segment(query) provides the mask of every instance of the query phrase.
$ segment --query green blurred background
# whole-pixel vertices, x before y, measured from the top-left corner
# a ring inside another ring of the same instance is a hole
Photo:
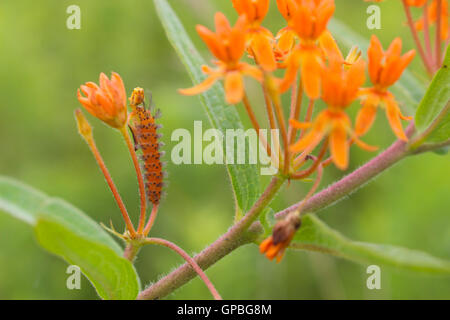
[[[167,154],[171,149],[170,133],[178,127],[193,130],[193,120],[203,120],[206,128],[209,124],[197,97],[182,97],[175,90],[192,85],[190,79],[167,41],[150,0],[58,1],[7,0],[0,3],[0,108],[0,174],[17,178],[51,195],[63,198],[82,209],[99,222],[113,221],[116,226],[123,226],[118,209],[87,147],[77,133],[72,111],[79,106],[75,93],[80,84],[87,81],[97,81],[99,73],[115,71],[122,75],[129,94],[134,86],[141,86],[151,91],[156,105],[163,110],[164,139]],[[372,183],[338,204],[321,212],[320,216],[330,225],[351,238],[363,241],[393,244],[423,250],[439,257],[450,259],[450,237],[449,156],[428,154],[404,160]],[[382,273],[382,290],[371,291],[366,288],[366,267],[323,255],[301,252],[289,252],[280,264],[271,263],[259,254],[257,246],[246,246],[231,254],[209,270],[208,274],[224,297],[232,299],[450,299],[450,279],[386,269]],[[155,236],[164,237],[177,243],[190,253],[198,252],[226,231],[232,221],[234,205],[229,181],[224,166],[190,165],[175,166],[168,162],[169,182],[154,232]],[[42,250],[37,244],[29,227],[5,214],[0,214],[0,299],[96,299],[96,294],[85,278],[82,283],[82,290],[66,290],[66,263]],[[118,134],[92,117],[97,142],[135,221],[138,210],[137,183],[125,146]],[[212,27],[214,11],[224,11],[234,21],[236,17],[229,0],[171,0],[172,4],[207,60],[212,59],[196,35],[194,27],[197,22]],[[163,248],[147,247],[141,253],[136,265],[144,284],[154,281],[180,263],[179,257]],[[389,1],[382,4],[382,29],[374,31],[386,46],[396,35],[405,39],[405,48],[413,47],[399,1]],[[366,28],[366,2],[354,0],[337,0],[337,16],[368,37],[372,32]],[[373,130],[365,139],[369,143],[385,147],[394,139],[384,116],[380,113]],[[273,207],[279,210],[301,199],[310,185],[293,182],[275,201]],[[172,294],[169,299],[209,299],[210,295],[202,283],[197,279]],[[73,3],[81,7],[82,30],[67,30],[66,25],[66,8]],[[272,10],[265,23],[273,31],[283,26],[283,21],[272,0]],[[354,148],[351,155],[351,167],[358,167],[373,155]],[[326,173],[326,185],[344,174],[331,167]],[[410,69],[420,77],[424,72],[417,57]],[[245,114],[240,110],[243,120],[248,124]]]

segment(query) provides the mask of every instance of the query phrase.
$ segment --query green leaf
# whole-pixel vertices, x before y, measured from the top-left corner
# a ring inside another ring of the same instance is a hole
[[[160,19],[166,32],[168,38],[187,70],[195,85],[201,82],[206,78],[200,67],[206,63],[193,44],[177,16],[169,4],[166,0],[155,0],[155,5]],[[238,206],[238,210],[242,212],[247,212],[256,201],[260,193],[260,181],[257,166],[248,164],[226,164],[234,191]],[[199,96],[213,127],[221,131],[225,135],[227,129],[243,129],[242,123],[234,106],[230,106],[225,103],[225,95],[222,85],[216,83],[210,90]],[[248,153],[251,146],[249,144],[245,151]],[[235,154],[237,150],[237,145],[235,142]]]
[[[298,249],[318,251],[357,262],[367,264],[376,264],[405,269],[410,271],[434,273],[445,274],[450,274],[450,262],[434,257],[426,253],[390,245],[365,243],[350,240],[338,232],[332,229],[314,215],[306,215],[303,219],[301,228],[294,237],[291,248]]]
[[[98,241],[94,241],[81,235],[70,228],[66,227],[64,223],[57,222],[46,218],[39,218],[35,228],[36,236],[41,246],[52,253],[62,257],[70,264],[79,266],[81,270],[91,282],[96,289],[100,297],[104,299],[125,300],[132,300],[136,298],[140,288],[139,282],[134,268],[128,260],[122,257],[108,246]]]
[[[450,49],[447,49],[447,53],[444,62],[443,66],[437,73],[434,78],[417,111],[415,118],[416,128],[419,133],[424,131],[436,121],[436,125],[423,142],[443,142],[450,139],[450,109],[449,105],[450,101]]]
[[[119,244],[94,221],[88,216],[72,205],[60,199],[50,197],[18,181],[4,177],[0,177],[0,211],[3,211],[33,227],[40,244],[49,251],[60,256],[70,263],[78,266],[95,287],[100,297],[104,299],[135,299],[138,293],[140,284],[135,270],[132,264],[122,257],[123,251]]]
[[[405,70],[402,76],[390,89],[406,113],[412,114],[419,104],[423,97],[425,92],[425,85],[420,81],[409,71]],[[367,51],[370,42],[362,36],[354,31],[345,24],[334,17],[329,24],[329,28],[333,35],[341,45],[342,44],[348,51],[352,46],[356,45],[361,49],[366,58]]]
[[[0,177],[0,210],[5,212],[22,221],[33,226],[36,223],[37,213],[47,202],[48,198],[45,194],[15,180],[5,177]]]
[[[77,208],[63,200],[54,198],[48,201],[46,205],[41,208],[38,214],[38,220],[40,217],[51,220],[71,230],[72,232],[85,239],[93,241],[106,246],[113,250],[116,254],[120,256],[123,254],[123,250],[118,244],[98,223],[94,221],[88,216]]]

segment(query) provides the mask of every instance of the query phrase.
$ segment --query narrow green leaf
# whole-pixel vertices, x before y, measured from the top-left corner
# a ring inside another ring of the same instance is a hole
[[[450,49],[447,49],[447,53],[444,62],[443,66],[437,73],[434,78],[417,111],[415,118],[416,128],[419,133],[425,131],[429,126],[433,124],[436,119],[439,119],[437,124],[433,130],[423,142],[443,142],[450,139],[450,114],[448,105],[450,101]]]
[[[91,282],[102,299],[127,300],[132,300],[136,298],[139,291],[139,282],[133,265],[126,259],[122,257],[108,246],[83,236],[65,226],[65,223],[56,222],[46,218],[39,218],[35,228],[36,235],[40,245],[52,253],[56,255],[60,256],[70,264],[79,266],[81,270]]]
[[[119,244],[92,219],[74,206],[60,199],[50,197],[18,181],[4,177],[0,177],[0,210],[5,212],[33,227],[40,244],[49,251],[60,256],[70,263],[78,265],[97,290],[99,296],[105,299],[132,299],[136,298],[140,285],[138,277],[131,263],[122,257],[123,251]]]
[[[166,0],[155,0],[155,5],[160,19],[166,32],[168,38],[187,70],[194,84],[198,84],[204,80],[205,76],[201,70],[201,66],[206,63],[193,44],[177,16],[169,4]],[[242,123],[234,106],[226,105],[223,87],[219,84],[215,84],[212,88],[200,96],[201,101],[213,127],[221,131],[225,135],[227,129],[243,129]],[[234,191],[238,206],[241,212],[247,212],[257,199],[260,193],[260,183],[257,165],[241,164],[226,164]],[[245,151],[248,153],[251,147],[249,144]],[[237,145],[235,142],[235,154],[237,150]]]
[[[445,274],[450,274],[450,262],[432,256],[426,253],[390,245],[365,243],[353,241],[347,238],[338,232],[332,229],[314,215],[306,215],[303,219],[302,226],[294,238],[291,247],[295,249],[313,250],[318,251],[357,262],[367,264],[376,264],[399,268],[419,272],[423,272]]]
[[[420,81],[409,71],[405,70],[402,76],[390,89],[400,103],[402,108],[409,114],[412,114],[419,104],[423,97],[425,92],[425,85]],[[370,42],[358,33],[354,31],[341,21],[333,17],[329,24],[329,28],[333,35],[341,45],[342,44],[348,51],[352,46],[357,45],[362,51],[367,59],[366,55]]]

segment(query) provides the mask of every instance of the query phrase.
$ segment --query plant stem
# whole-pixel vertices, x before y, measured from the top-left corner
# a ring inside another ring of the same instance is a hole
[[[125,125],[121,131],[121,132],[127,145],[130,154],[133,162],[137,177],[139,187],[140,199],[140,215],[138,228],[137,233],[142,235],[144,227],[146,218],[146,203],[147,205],[145,190],[145,186],[141,169],[133,143],[131,140],[128,130]]]
[[[271,97],[274,104],[275,108],[276,115],[278,120],[278,123],[280,127],[284,150],[284,159],[283,172],[286,176],[287,175],[289,170],[289,151],[288,134],[286,126],[285,117],[284,119],[283,109],[281,104],[281,100],[279,96]]]
[[[415,28],[409,5],[407,4],[407,0],[402,0],[404,7],[404,8],[410,29],[418,51],[424,63],[426,69],[429,74],[432,75],[433,73],[433,69],[428,58],[425,53],[423,47],[421,43],[416,29]]]
[[[440,68],[442,63],[441,58],[441,27],[442,13],[441,15],[442,7],[442,0],[437,0],[437,9],[436,7],[437,12],[436,31],[436,39],[435,43],[436,47],[435,48],[435,66],[436,70]]]
[[[264,137],[262,136],[259,123],[258,122],[252,108],[249,100],[246,94],[245,94],[243,98],[243,103],[254,128],[261,142],[266,149],[268,155],[270,156],[272,152],[270,147]]]
[[[152,211],[148,222],[144,230],[144,234],[146,237],[149,233],[155,221],[159,207],[159,205],[154,205],[152,209]]]
[[[413,150],[421,146],[423,143],[427,138],[441,123],[448,114],[450,111],[450,100],[446,105],[440,112],[438,115],[429,126],[426,130],[425,130],[413,140],[411,141],[410,142],[410,149]]]
[[[194,259],[189,256],[185,251],[173,243],[164,239],[156,238],[146,238],[144,241],[145,244],[155,244],[163,246],[168,248],[179,254],[192,268],[198,275],[203,281],[211,293],[215,300],[222,300],[222,298],[215,288],[211,281],[209,279],[204,272],[197,263],[196,263]]]
[[[128,259],[132,264],[137,255],[140,249],[141,245],[137,245],[132,241],[128,243],[124,251],[124,258]]]
[[[302,85],[301,80],[298,84],[296,92],[295,89],[295,85],[293,88],[293,93],[291,99],[291,108],[290,119],[294,119],[298,120],[301,110],[302,101],[303,95],[303,89]],[[289,144],[293,144],[297,130],[289,124],[288,136],[289,138]]]
[[[435,143],[425,143],[420,146],[416,149],[412,150],[412,154],[416,155],[431,151],[436,150],[443,148],[449,147],[450,145],[450,139],[443,142]]]
[[[428,1],[426,1],[423,8],[424,14],[424,39],[426,51],[427,56],[430,58],[432,64],[434,65],[435,63],[433,59],[433,55],[430,38],[430,33],[428,11]]]
[[[280,163],[281,157],[281,151],[278,139],[275,139],[273,135],[272,136],[273,131],[278,129],[274,116],[273,105],[270,98],[268,91],[265,85],[264,83],[262,87],[266,108],[267,114],[271,131],[271,137],[272,145],[275,149],[277,154],[273,154],[269,155],[272,159],[272,163]]]
[[[322,165],[321,162],[325,155],[327,151],[328,147],[328,140],[325,140],[317,157],[314,161],[313,165],[308,169],[294,174],[292,176],[293,179],[304,179],[306,178],[314,172],[318,167]]]
[[[303,95],[303,91],[301,79],[300,80],[297,86],[297,91],[295,87],[295,81],[293,88],[292,87],[291,108],[290,119],[294,119],[298,120],[301,110],[302,101]],[[293,144],[296,136],[297,131],[289,122],[288,137],[288,144],[289,146]],[[290,157],[289,162],[290,163],[292,155],[291,153]]]
[[[101,155],[93,139],[94,138],[86,139],[86,141],[90,149],[94,156],[94,157],[102,172],[118,206],[120,210],[129,232],[132,238],[136,236],[136,232],[130,218],[124,203],[116,187]]]
[[[203,271],[236,249],[257,239],[260,234],[261,226],[252,224],[265,207],[269,204],[284,183],[285,178],[275,177],[261,196],[246,215],[223,235],[213,243],[193,258]],[[139,294],[138,299],[147,300],[159,299],[162,298],[188,282],[195,277],[196,273],[192,269],[189,264],[186,263],[175,270]]]

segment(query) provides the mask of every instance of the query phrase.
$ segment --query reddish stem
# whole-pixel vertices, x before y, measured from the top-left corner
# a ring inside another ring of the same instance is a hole
[[[158,208],[159,210],[159,205],[154,205],[151,212],[149,220],[144,230],[143,234],[146,236],[148,235],[151,230],[152,226],[153,227],[155,220],[157,216]]]
[[[86,139],[88,145],[93,154],[96,161],[99,166],[116,201],[122,214],[124,220],[126,224],[128,230],[132,238],[136,236],[136,232],[128,214],[127,210],[121,197],[115,185],[109,172],[99,151],[93,139]]]
[[[212,283],[194,259],[189,256],[185,251],[173,243],[164,239],[156,238],[149,238],[145,239],[145,244],[155,244],[163,246],[168,248],[174,251],[180,255],[185,261],[189,263],[194,270],[199,276],[203,281],[211,293],[215,300],[222,300],[221,296],[217,291]]]
[[[433,74],[433,69],[428,58],[425,53],[421,43],[416,29],[415,28],[414,23],[410,9],[409,5],[408,5],[406,0],[402,0],[404,7],[408,23],[419,53],[422,59],[428,73],[431,75]]]
[[[424,13],[424,40],[426,49],[426,53],[430,60],[431,64],[435,64],[434,60],[433,59],[433,55],[431,43],[430,38],[429,18],[428,15],[428,2],[425,2],[423,9]]]
[[[137,177],[139,187],[140,199],[140,214],[138,230],[137,229],[138,234],[142,234],[144,228],[146,217],[146,206],[147,204],[145,190],[145,186],[141,169],[133,143],[131,140],[128,130],[125,126],[121,131],[126,143],[133,162]]]
[[[442,13],[441,15],[442,7],[442,0],[437,0],[437,11],[436,32],[436,36],[435,61],[435,66],[436,70],[440,68],[442,62],[441,59],[441,31],[441,27]]]
[[[295,87],[295,81],[293,88],[292,88],[291,107],[290,119],[298,119],[301,112],[301,108],[303,95],[303,89],[301,80],[300,80],[297,86],[297,90]],[[289,124],[288,135],[288,137],[289,145],[293,144],[297,131],[298,130]]]
[[[258,122],[254,113],[247,95],[244,95],[243,99],[243,103],[253,126],[261,142],[264,146],[266,149],[268,155],[271,156],[272,152],[272,151],[268,143],[265,139],[261,133],[260,126]]]

